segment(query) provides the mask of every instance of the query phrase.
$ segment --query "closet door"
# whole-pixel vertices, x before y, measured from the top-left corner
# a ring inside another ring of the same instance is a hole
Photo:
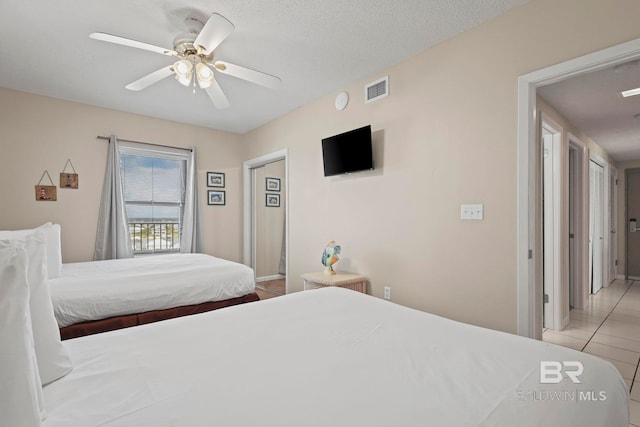
[[[589,240],[590,264],[590,273],[591,293],[595,294],[601,289],[603,282],[604,227],[603,220],[604,214],[603,210],[604,168],[591,160],[590,165],[589,181],[590,195],[590,236]]]

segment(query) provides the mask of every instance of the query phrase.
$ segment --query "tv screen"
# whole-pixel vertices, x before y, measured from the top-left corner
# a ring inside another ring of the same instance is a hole
[[[322,145],[324,168],[324,176],[329,176],[354,172],[358,171],[374,169],[372,153],[371,126],[370,125],[326,138],[322,139]]]

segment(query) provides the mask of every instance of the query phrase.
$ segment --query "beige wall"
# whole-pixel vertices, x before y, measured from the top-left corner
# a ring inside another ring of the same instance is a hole
[[[617,202],[617,216],[618,244],[617,252],[618,264],[617,274],[624,277],[626,274],[626,243],[627,229],[628,225],[626,221],[626,182],[625,171],[628,169],[640,168],[640,159],[634,161],[618,162],[616,166],[617,168],[618,187]]]
[[[256,233],[256,278],[272,277],[279,274],[279,269],[283,239],[286,206],[285,191],[285,160],[279,160],[255,169],[255,179]],[[267,178],[280,178],[280,192],[266,191],[265,179]],[[280,194],[280,207],[266,207],[266,193]]]
[[[373,295],[382,296],[383,286],[391,286],[393,301],[464,321],[513,332],[516,328],[516,144],[517,76],[640,36],[640,3],[630,0],[535,0],[492,21],[343,88],[352,96],[346,111],[338,112],[332,107],[335,93],[320,99],[254,131],[244,138],[248,159],[288,147],[290,166],[290,246],[289,289],[302,289],[300,274],[321,269],[318,258],[327,241],[336,240],[344,250],[336,269],[357,272],[368,276]],[[320,138],[371,123],[375,134],[378,156],[384,161],[377,171],[336,178],[323,178]],[[387,74],[390,78],[390,97],[365,105],[362,100],[363,85]],[[485,203],[485,220],[477,222],[459,220],[460,203]]]
[[[196,147],[201,192],[200,199],[205,241],[204,248],[207,253],[237,261],[242,260],[241,235],[241,175],[240,136],[219,131],[79,104],[0,88],[0,192],[1,198],[0,229],[29,228],[50,221],[60,223],[62,228],[62,249],[64,262],[88,261],[92,259],[108,142],[96,139],[97,135],[115,134],[121,138],[184,147]],[[59,174],[63,169],[67,159],[71,159],[79,176],[79,189],[59,189],[57,202],[35,202],[34,188],[44,170],[48,170],[55,184],[59,186]],[[226,172],[227,206],[206,206],[206,171]]]
[[[516,332],[516,146],[517,76],[563,61],[639,37],[640,3],[635,0],[536,0],[404,61],[342,88],[352,95],[346,111],[336,112],[333,93],[243,136],[0,89],[0,194],[2,198],[0,229],[31,227],[50,220],[63,225],[63,253],[65,262],[91,259],[107,144],[94,136],[114,133],[123,138],[197,148],[202,190],[206,171],[226,172],[227,206],[203,207],[206,252],[234,260],[241,260],[241,161],[288,147],[289,151],[290,264],[289,269],[290,290],[302,290],[301,273],[322,269],[318,258],[327,242],[333,239],[344,248],[337,269],[365,274],[369,278],[372,295],[381,296],[384,286],[391,286],[393,301],[456,319],[511,332]],[[323,178],[320,139],[367,124],[373,127],[377,170],[344,177]],[[33,188],[45,168],[56,178],[69,157],[80,175],[80,190],[60,190],[58,203],[35,202]],[[362,100],[363,85],[387,74],[390,78],[390,97],[365,105]],[[460,203],[485,203],[485,220],[477,222],[459,220]]]

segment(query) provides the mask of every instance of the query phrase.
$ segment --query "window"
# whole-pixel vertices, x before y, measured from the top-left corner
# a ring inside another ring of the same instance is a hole
[[[128,218],[130,238],[134,254],[179,252],[185,201],[185,186],[188,156],[186,150],[166,148],[150,148],[142,144],[120,143],[120,163],[126,213]]]

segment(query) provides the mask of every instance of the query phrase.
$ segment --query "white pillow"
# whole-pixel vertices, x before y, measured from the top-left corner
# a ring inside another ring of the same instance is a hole
[[[53,224],[50,221],[34,229],[10,230],[0,231],[0,239],[7,239],[12,240],[17,238],[21,238],[31,233],[35,230],[40,230],[45,233],[47,241],[47,277],[50,279],[55,278],[60,276],[62,271],[61,242],[61,228],[59,224]]]
[[[28,427],[41,425],[41,421],[44,417],[44,408],[32,333],[29,306],[29,287],[27,281],[27,255],[24,248],[6,241],[0,241],[0,343],[0,386],[2,390],[0,401],[0,411],[3,425]]]
[[[73,369],[69,355],[60,338],[60,333],[55,317],[48,283],[46,277],[46,267],[47,247],[45,233],[38,228],[17,242],[23,242],[28,256],[28,276],[30,292],[30,309],[36,355],[42,386],[63,377]]]
[[[46,238],[47,256],[47,274],[49,279],[60,277],[62,273],[61,239],[61,226],[58,224],[46,223],[36,228],[36,230],[42,230],[45,234]]]

